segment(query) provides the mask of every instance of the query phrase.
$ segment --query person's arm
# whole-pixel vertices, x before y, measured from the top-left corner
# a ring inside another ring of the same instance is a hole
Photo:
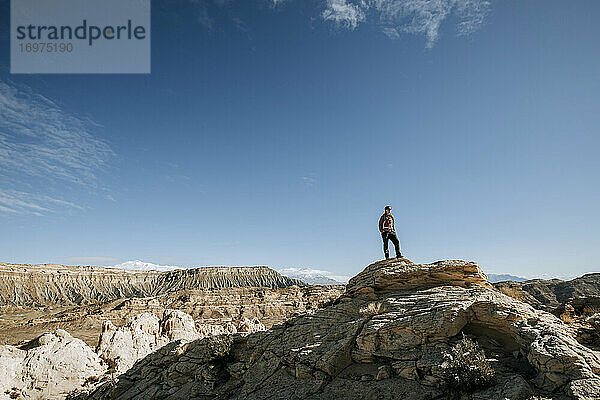
[[[380,218],[379,223],[379,229],[380,233],[383,233],[383,224],[384,218],[383,214]]]
[[[391,215],[392,221],[392,231],[395,232],[395,219],[393,215]]]

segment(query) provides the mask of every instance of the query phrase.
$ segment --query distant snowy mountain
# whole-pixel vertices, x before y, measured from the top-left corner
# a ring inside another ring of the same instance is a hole
[[[295,279],[298,279],[310,285],[335,285],[346,284],[350,278],[349,276],[336,275],[329,271],[304,268],[280,268],[282,269],[273,268],[282,275]],[[128,261],[110,267],[134,271],[169,271],[179,269],[186,269],[187,267],[178,266],[162,265],[137,260],[133,261]]]
[[[491,274],[486,274],[489,282],[494,283],[506,281],[520,282],[524,282],[528,279],[524,278],[507,274],[495,274],[489,273]]]
[[[175,266],[161,265],[145,262],[138,260],[133,261],[129,261],[119,264],[111,266],[112,268],[116,268],[134,271],[169,271],[179,269],[184,269],[184,267],[179,266]]]
[[[282,268],[275,270],[279,273],[290,278],[298,279],[310,285],[335,285],[346,284],[350,278],[349,276],[336,275],[329,271],[312,269],[302,268]]]

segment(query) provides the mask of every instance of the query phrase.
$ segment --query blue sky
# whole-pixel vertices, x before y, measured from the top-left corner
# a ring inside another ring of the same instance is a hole
[[[179,0],[152,4],[152,73],[148,75],[9,75],[9,2],[2,0],[0,70],[0,258],[8,262],[112,265],[130,259],[187,266],[256,264],[324,269],[351,276],[382,255],[377,223],[384,205],[391,203],[404,253],[415,262],[453,258],[476,260],[486,271],[527,276],[573,276],[600,270],[597,253],[600,235],[599,187],[600,69],[598,2],[438,0],[298,1]]]

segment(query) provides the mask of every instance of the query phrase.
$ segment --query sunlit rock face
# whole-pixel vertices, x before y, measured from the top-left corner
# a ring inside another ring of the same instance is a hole
[[[129,399],[134,394],[140,398],[243,399],[292,398],[313,399],[443,399],[455,394],[449,389],[443,363],[450,348],[464,335],[478,341],[495,373],[495,380],[485,387],[473,388],[469,395],[473,399],[564,399],[569,398],[594,399],[600,396],[600,358],[597,353],[577,342],[566,325],[558,318],[495,290],[475,263],[460,261],[443,261],[432,264],[415,264],[404,258],[373,263],[350,281],[344,294],[335,302],[319,310],[293,318],[267,331],[208,337],[190,342],[173,342],[139,361],[116,381],[107,383],[79,398],[102,399]]]
[[[283,288],[293,286],[306,286],[303,282],[283,276],[272,269],[263,266],[251,267],[209,267],[161,272],[155,271],[126,271],[121,269],[87,266],[66,266],[50,264],[38,265],[12,264],[0,263],[0,305],[30,306],[83,305],[131,297],[148,297],[166,294],[186,289],[207,289],[241,287]]]
[[[47,333],[31,341],[20,349],[13,346],[0,346],[0,396],[7,398],[42,399],[58,399],[66,397],[69,393],[85,385],[87,380],[99,377],[105,373],[107,368],[95,352],[81,340],[73,337],[64,330],[58,330],[53,333]]]
[[[96,349],[93,349],[80,339],[72,337],[66,330],[59,329],[52,333],[46,333],[18,347],[7,345],[0,346],[0,399],[32,399],[57,400],[88,391],[105,381],[110,380],[129,370],[138,361],[172,343],[182,345],[207,336],[233,334],[241,331],[247,334],[265,330],[264,325],[256,318],[251,319],[243,318],[236,326],[232,323],[197,326],[191,316],[179,310],[165,310],[161,319],[150,313],[143,313],[136,316],[127,323],[118,327],[108,320],[104,321]]]
[[[519,282],[508,281],[495,283],[494,286],[500,291],[519,300],[526,302],[534,307],[547,311],[552,311],[558,307],[572,299],[589,298],[600,298],[600,273],[591,273],[569,280],[553,279],[549,280],[535,279]]]
[[[125,325],[118,327],[108,320],[104,322],[96,351],[99,356],[108,366],[111,372],[123,373],[132,367],[136,362],[149,354],[174,341],[185,343],[208,336],[223,334],[232,334],[238,332],[255,332],[265,330],[264,326],[256,317],[252,320],[244,319],[236,326],[230,322],[223,324],[201,325],[197,326],[191,316],[179,310],[165,310],[161,319],[150,313],[143,313],[138,315]]]

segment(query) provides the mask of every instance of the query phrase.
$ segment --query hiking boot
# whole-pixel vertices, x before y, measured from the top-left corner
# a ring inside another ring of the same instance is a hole
[[[404,258],[401,254],[400,255],[396,255],[396,258]]]

